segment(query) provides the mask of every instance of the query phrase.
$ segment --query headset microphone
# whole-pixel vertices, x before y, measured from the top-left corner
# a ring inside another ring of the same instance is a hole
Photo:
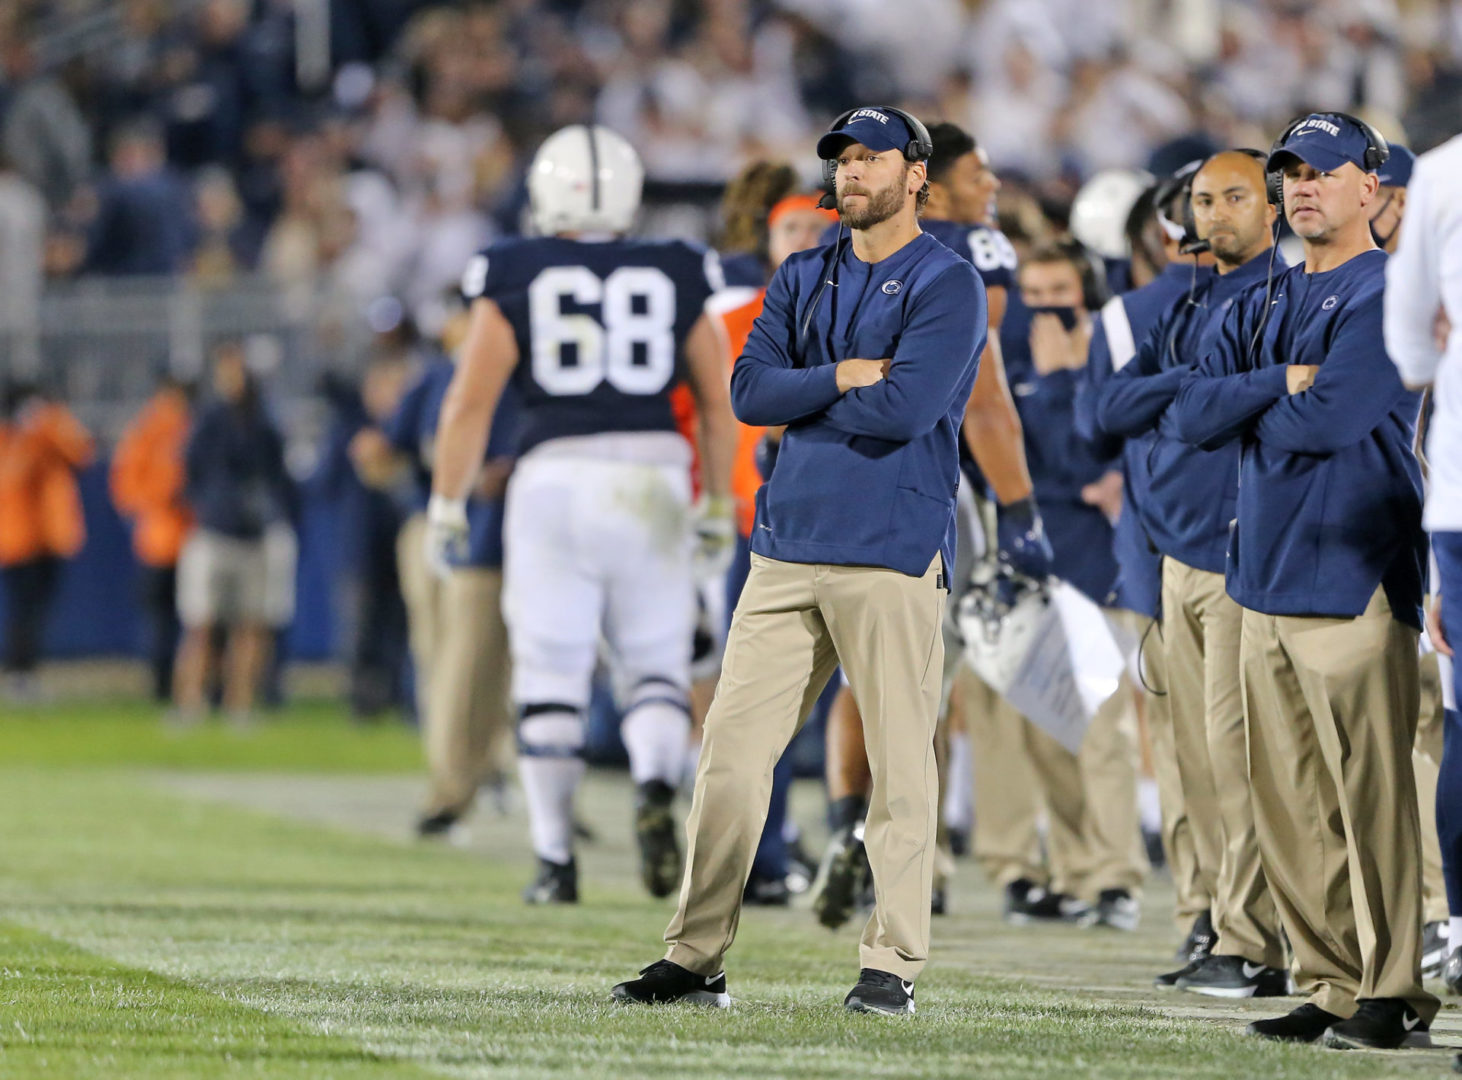
[[[835,192],[826,189],[821,196],[817,204],[819,209],[828,210],[835,210],[837,209]]]
[[[1196,255],[1211,252],[1211,243],[1205,239],[1197,239],[1180,246],[1180,254],[1187,255]]]

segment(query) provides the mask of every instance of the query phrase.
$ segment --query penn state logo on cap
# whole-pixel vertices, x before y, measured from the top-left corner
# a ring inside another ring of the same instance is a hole
[[[897,295],[901,291],[903,284],[901,280],[896,279],[892,279],[883,283],[880,290],[885,294],[891,296]]]

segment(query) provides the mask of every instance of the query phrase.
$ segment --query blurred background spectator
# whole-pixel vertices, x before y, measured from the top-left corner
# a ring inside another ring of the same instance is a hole
[[[0,406],[0,564],[6,587],[8,615],[5,662],[7,695],[15,701],[33,700],[38,692],[34,677],[42,652],[42,637],[62,562],[76,556],[86,542],[86,531],[74,472],[92,461],[93,439],[62,404],[48,399],[34,384],[15,383],[5,388]]]

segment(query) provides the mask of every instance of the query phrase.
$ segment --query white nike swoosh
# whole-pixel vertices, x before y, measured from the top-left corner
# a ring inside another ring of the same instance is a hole
[[[911,996],[914,986],[915,985],[911,982],[900,980],[903,990],[906,994]]]
[[[1402,1023],[1405,1030],[1409,1032],[1415,1029],[1421,1022],[1419,1016],[1412,1016],[1408,1017],[1403,1017]]]
[[[724,976],[724,972],[711,976],[705,977],[705,985],[711,985]]]
[[[1244,978],[1249,979],[1254,978],[1265,970],[1265,966],[1251,964],[1247,962],[1242,962],[1242,971]]]

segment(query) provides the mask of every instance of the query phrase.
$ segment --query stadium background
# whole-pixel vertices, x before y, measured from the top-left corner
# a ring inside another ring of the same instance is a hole
[[[908,0],[897,5],[869,0],[517,0],[465,5],[396,0],[11,0],[0,14],[0,375],[42,377],[99,437],[100,459],[80,477],[90,542],[67,569],[47,640],[47,656],[130,655],[143,644],[125,528],[106,498],[106,452],[163,370],[197,377],[214,342],[243,337],[288,436],[291,468],[301,487],[299,606],[287,649],[293,659],[329,659],[340,644],[332,553],[339,548],[338,509],[317,471],[329,422],[327,380],[349,380],[405,317],[429,336],[443,322],[443,299],[474,249],[523,225],[525,164],[541,137],[562,124],[595,119],[627,135],[648,167],[644,232],[715,241],[722,184],[749,159],[785,158],[815,177],[811,142],[830,117],[853,101],[891,101],[974,130],[1002,178],[1001,217],[1015,232],[1062,225],[1079,184],[1103,168],[1145,168],[1158,176],[1221,145],[1264,146],[1287,118],[1316,104],[1358,111],[1419,152],[1451,135],[1462,90],[1462,4],[1427,0],[1110,0]],[[167,162],[154,181],[178,226],[137,236],[98,225],[119,182],[108,148],[139,123],[163,138]]]

